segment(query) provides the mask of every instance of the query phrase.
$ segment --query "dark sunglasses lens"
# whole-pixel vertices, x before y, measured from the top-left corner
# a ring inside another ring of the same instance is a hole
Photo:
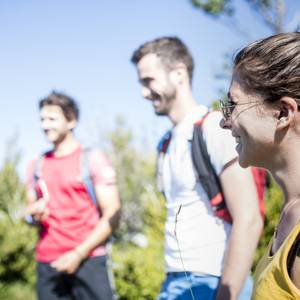
[[[232,111],[230,106],[229,106],[227,101],[223,100],[220,100],[220,105],[222,112],[224,118],[227,119],[230,117]]]

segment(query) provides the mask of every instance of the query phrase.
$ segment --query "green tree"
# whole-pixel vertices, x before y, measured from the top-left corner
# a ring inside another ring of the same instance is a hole
[[[36,232],[26,224],[23,219],[23,211],[25,195],[25,189],[18,176],[16,168],[18,161],[18,155],[12,154],[6,158],[0,172],[0,261],[0,299],[21,299],[28,300],[33,299],[34,269],[34,249],[36,238]]]
[[[287,1],[283,0],[243,0],[256,17],[257,21],[270,31],[270,34],[274,34],[286,31],[295,31],[300,29],[300,14],[295,13],[291,21],[287,22],[286,15],[286,11]],[[236,4],[239,2],[232,0],[189,0],[194,8],[219,21],[220,21],[246,41],[253,40],[250,36],[252,32],[252,26],[247,26],[247,24],[240,24],[237,17],[239,14],[240,7]],[[223,62],[215,76],[220,87],[218,90],[221,97],[225,94],[222,82],[228,85],[228,82],[231,76],[232,68],[231,59],[232,61],[232,48],[226,53],[224,55]]]
[[[270,29],[272,33],[279,33],[284,31],[286,24],[285,20],[286,14],[286,0],[243,0],[248,4],[250,8],[266,26]],[[200,9],[205,13],[211,16],[216,18],[225,17],[233,19],[236,13],[236,6],[233,0],[190,0],[194,7]],[[294,30],[298,29],[299,19],[295,26]]]
[[[122,214],[119,228],[115,235],[115,240],[112,255],[113,266],[118,296],[123,300],[155,299],[159,291],[160,285],[164,275],[163,250],[163,232],[165,215],[164,200],[156,191],[155,176],[155,154],[144,153],[142,149],[138,150],[137,142],[134,138],[131,130],[127,128],[126,123],[122,118],[118,118],[115,127],[109,134],[109,144],[107,150],[113,161],[116,168],[118,180],[118,184],[122,205]]]
[[[109,143],[107,151],[116,167],[117,173],[118,186],[123,206],[122,207],[122,220],[118,232],[118,236],[126,239],[128,235],[140,232],[144,229],[144,220],[143,218],[147,204],[143,194],[150,194],[155,198],[155,154],[143,153],[142,150],[138,150],[138,147],[131,130],[126,126],[126,122],[121,117],[117,118],[115,128],[108,135],[108,139]]]

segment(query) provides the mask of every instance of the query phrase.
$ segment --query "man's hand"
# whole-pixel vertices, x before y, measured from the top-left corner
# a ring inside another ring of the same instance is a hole
[[[56,260],[50,264],[52,265],[51,266],[57,270],[59,272],[64,272],[70,274],[71,274],[75,273],[81,263],[83,258],[77,250],[75,249],[76,250],[72,250],[65,253]]]
[[[32,202],[28,203],[25,211],[26,215],[31,215],[35,221],[39,222],[43,221],[48,217],[49,213],[49,209],[47,206],[47,202],[45,199],[41,198],[39,200]]]

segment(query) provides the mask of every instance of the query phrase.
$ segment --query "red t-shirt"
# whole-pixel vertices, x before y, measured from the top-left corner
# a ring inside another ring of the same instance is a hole
[[[53,153],[48,153],[42,160],[39,174],[40,178],[38,182],[35,182],[34,178],[36,159],[29,164],[27,175],[27,186],[30,191],[46,191],[49,198],[47,205],[49,209],[49,216],[42,222],[39,241],[36,248],[37,254],[37,261],[42,262],[51,262],[55,260],[64,253],[73,249],[85,240],[98,223],[100,216],[99,210],[90,197],[81,176],[81,165],[82,147],[78,147],[75,151],[68,155],[60,157],[56,157]],[[93,150],[90,154],[90,171],[94,185],[115,185],[115,172],[106,156],[100,150]],[[104,255],[106,253],[104,244],[91,251],[90,256]]]

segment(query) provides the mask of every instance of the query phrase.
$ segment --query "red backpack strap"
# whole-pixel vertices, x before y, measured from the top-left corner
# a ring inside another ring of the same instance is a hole
[[[211,112],[212,114],[212,111],[208,111],[202,118],[194,123],[194,126],[202,126],[204,122],[210,114]]]

